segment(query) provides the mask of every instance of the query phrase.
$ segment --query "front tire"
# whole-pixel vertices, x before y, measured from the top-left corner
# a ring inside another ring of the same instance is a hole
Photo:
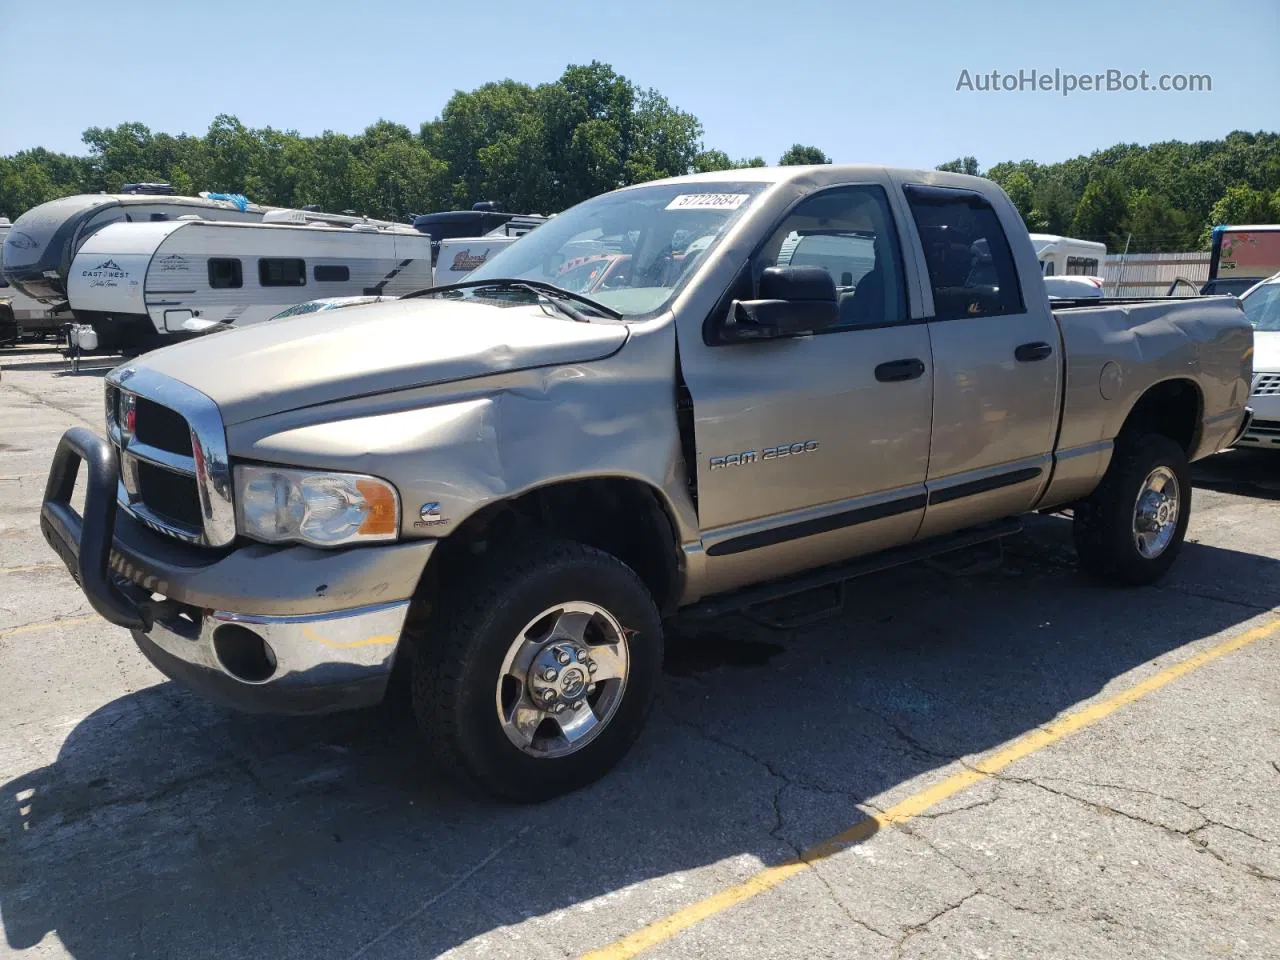
[[[581,544],[557,540],[539,540],[476,565],[445,589],[413,656],[412,699],[417,723],[432,752],[497,798],[518,802],[538,802],[575,790],[601,777],[623,758],[642,729],[654,703],[662,669],[662,625],[653,599],[637,575],[614,556]]]
[[[1158,434],[1119,439],[1110,466],[1096,490],[1075,509],[1073,528],[1076,551],[1082,569],[1102,582],[1128,586],[1152,584],[1165,575],[1181,549],[1190,515],[1191,489],[1186,455],[1176,442]]]

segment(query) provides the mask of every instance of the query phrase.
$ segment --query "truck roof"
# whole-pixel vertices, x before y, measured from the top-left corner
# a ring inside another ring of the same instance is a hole
[[[838,174],[859,175],[901,174],[911,179],[922,179],[939,183],[952,181],[970,183],[977,182],[994,185],[993,181],[978,177],[925,169],[889,167],[875,164],[821,164],[805,165],[739,168],[678,176],[636,185],[641,186],[654,184],[687,183],[734,181],[776,183],[805,178],[818,171]]]

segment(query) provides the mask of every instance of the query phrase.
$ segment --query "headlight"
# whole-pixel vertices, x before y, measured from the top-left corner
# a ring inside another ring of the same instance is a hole
[[[235,470],[237,518],[239,532],[251,538],[269,542],[297,541],[324,547],[396,539],[399,528],[399,500],[395,488],[385,481],[370,476],[239,465]]]

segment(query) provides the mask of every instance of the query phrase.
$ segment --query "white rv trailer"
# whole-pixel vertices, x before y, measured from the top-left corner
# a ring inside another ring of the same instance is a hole
[[[348,227],[363,224],[410,234],[415,232],[410,224],[371,220],[359,216],[322,212],[311,209],[292,210],[249,203],[242,198],[208,193],[195,197],[175,195],[163,184],[133,184],[123,194],[89,194],[66,197],[39,205],[16,218],[3,244],[3,276],[22,293],[60,311],[66,307],[68,270],[79,248],[95,232],[113,223],[141,223],[174,221],[185,215],[195,215],[207,220],[259,223],[279,215],[301,223]]]
[[[443,240],[433,244],[435,260],[433,275],[433,286],[443,286],[459,282],[498,252],[516,241],[518,236],[497,235]]]
[[[226,322],[244,325],[269,319],[288,306],[322,297],[364,295],[393,297],[431,286],[430,237],[411,229],[386,230],[372,226],[334,227],[280,223],[249,223],[195,219],[110,224],[82,243],[69,270],[67,291],[71,310],[78,322],[93,325],[101,349],[148,349],[197,335]]]
[[[1090,276],[1101,277],[1107,251],[1106,244],[1054,235],[1032,233],[1030,237],[1037,252],[1043,276]]]
[[[16,325],[15,337],[34,334],[41,336],[57,332],[62,322],[48,306],[28,296],[6,281],[3,272],[3,242],[12,226],[8,218],[0,217],[0,301],[7,302]]]

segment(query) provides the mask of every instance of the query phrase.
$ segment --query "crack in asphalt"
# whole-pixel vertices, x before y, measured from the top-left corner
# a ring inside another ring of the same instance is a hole
[[[704,739],[737,753],[763,768],[779,783],[771,798],[774,823],[768,834],[792,851],[796,859],[806,863],[811,867],[811,872],[826,890],[830,899],[851,923],[886,940],[893,940],[892,936],[856,916],[821,871],[818,862],[806,858],[804,849],[784,836],[782,832],[786,824],[782,803],[783,794],[789,788],[803,789],[852,801],[856,808],[861,801],[856,799],[854,794],[804,782],[785,773],[770,761],[737,744],[716,735],[694,722],[673,716],[675,722],[692,730]]]
[[[1116,808],[1104,803],[1079,796],[1069,791],[1055,788],[1035,778],[1018,777],[1003,773],[987,774],[997,780],[1032,786],[1050,793],[1073,801],[1094,810],[1127,819],[1161,831],[1171,836],[1180,837],[1193,844],[1197,851],[1206,853],[1226,866],[1258,880],[1280,882],[1280,876],[1270,874],[1253,864],[1236,862],[1213,848],[1207,839],[1196,835],[1211,827],[1218,827],[1241,834],[1269,846],[1271,842],[1240,828],[1213,819],[1206,815],[1200,807],[1182,800],[1150,791],[1105,784],[1092,784],[1088,781],[1074,781],[1064,778],[1050,778],[1056,781],[1112,788],[1150,796],[1180,805],[1196,814],[1203,822],[1192,828],[1181,830],[1134,813]]]
[[[57,404],[38,394],[9,381],[5,381],[4,386],[17,392],[34,401],[66,415],[73,417],[96,431],[101,425],[86,418],[73,409]]]
[[[934,914],[923,922],[906,927],[903,934],[894,945],[890,960],[900,960],[908,942],[920,934],[927,931],[931,924],[961,907],[969,901],[983,893],[982,889],[975,889],[957,901],[945,905]]]
[[[958,755],[948,753],[935,750],[926,745],[913,735],[907,732],[888,716],[864,704],[859,704],[860,708],[886,725],[905,743],[917,752],[932,759],[953,762],[959,759]]]

